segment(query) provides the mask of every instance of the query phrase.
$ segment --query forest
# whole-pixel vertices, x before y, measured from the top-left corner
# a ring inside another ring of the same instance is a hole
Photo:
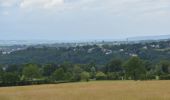
[[[160,42],[142,43],[132,44],[110,45],[91,45],[71,47],[57,47],[59,48],[51,47],[43,47],[39,48],[33,47],[28,47],[27,49],[23,50],[16,51],[9,54],[0,54],[0,86],[12,86],[25,85],[40,84],[44,84],[72,82],[84,81],[103,80],[170,80],[170,54],[169,56],[170,50],[170,41],[158,41]]]
[[[158,41],[148,42],[130,43],[115,45],[108,44],[106,43],[95,45],[89,45],[70,47],[56,47],[40,46],[42,47],[36,46],[30,46],[25,49],[11,52],[7,54],[0,53],[0,64],[6,65],[21,64],[33,63],[42,64],[54,63],[55,64],[61,64],[65,62],[70,62],[74,64],[87,64],[91,62],[93,62],[98,65],[104,65],[109,61],[114,58],[115,59],[120,59],[124,61],[129,59],[129,58],[133,56],[137,56],[144,60],[148,60],[150,62],[154,64],[160,61],[161,60],[170,60],[170,40],[165,40],[167,41]]]
[[[135,56],[130,58],[126,61],[122,61],[121,59],[113,59],[109,61],[106,65],[97,65],[93,62],[92,62],[88,64],[75,64],[67,62],[65,62],[62,64],[40,64],[30,63],[26,64],[14,65],[5,66],[1,65],[0,70],[0,86],[20,86],[24,85],[43,84],[53,84],[71,82],[87,81],[102,80],[169,80],[170,78],[170,65],[169,61],[161,61],[155,65],[149,62],[150,61],[143,60],[138,57]]]

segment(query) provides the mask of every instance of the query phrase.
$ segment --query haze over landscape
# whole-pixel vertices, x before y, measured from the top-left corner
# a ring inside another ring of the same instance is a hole
[[[0,100],[170,100],[170,15],[170,0],[0,0]]]
[[[3,40],[67,40],[65,41],[74,40],[84,40],[117,39],[123,39],[128,37],[145,36],[163,35],[170,34],[170,0],[0,0],[0,39]]]

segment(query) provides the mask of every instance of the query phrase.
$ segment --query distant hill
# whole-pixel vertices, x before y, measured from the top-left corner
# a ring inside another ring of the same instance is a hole
[[[135,41],[148,40],[159,40],[170,39],[170,35],[159,35],[155,36],[145,36],[131,37],[127,39],[130,41]]]
[[[15,51],[8,53],[1,52],[0,55],[0,63],[5,65],[16,64],[32,63],[43,64],[49,63],[60,64],[64,63],[66,61],[70,62],[74,64],[86,64],[90,62],[94,62],[99,65],[104,65],[113,58],[115,59],[119,59],[126,60],[130,57],[133,56],[138,56],[144,60],[147,60],[153,63],[157,63],[161,60],[170,60],[170,40],[168,41],[162,41],[146,43],[142,43],[114,45],[106,45],[100,46],[102,45],[91,45],[71,47],[57,47],[59,48],[53,47],[45,47],[47,46],[41,47],[28,47],[28,48]]]

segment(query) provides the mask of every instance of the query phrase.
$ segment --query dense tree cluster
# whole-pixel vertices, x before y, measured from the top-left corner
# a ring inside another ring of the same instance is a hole
[[[169,56],[170,48],[170,40],[167,41],[149,42],[130,43],[124,44],[111,45],[107,44],[89,45],[78,46],[70,47],[55,47],[41,46],[42,47],[37,46],[29,47],[26,49],[22,49],[17,51],[13,51],[9,54],[5,54],[1,53],[2,51],[0,50],[0,63],[9,65],[16,64],[34,63],[43,64],[51,63],[58,64],[62,64],[66,61],[68,61],[74,64],[87,64],[90,62],[96,62],[94,63],[103,65],[106,64],[109,60],[113,58],[120,59],[124,60],[124,61],[129,59],[129,57],[136,55],[140,57],[141,59],[151,61],[152,63],[156,63],[160,61],[161,60],[170,60],[170,54]],[[11,47],[7,47],[5,48],[9,48]]]
[[[96,80],[149,80],[160,79],[165,80],[170,79],[170,63],[167,61],[161,61],[158,63],[153,63],[142,59],[136,56],[132,57],[125,61],[123,60],[118,59],[114,59],[110,60],[107,64],[103,65],[99,65],[92,62],[88,64],[74,64],[67,62],[62,63],[64,64],[37,64],[33,63],[17,65],[8,65],[10,66],[4,65],[6,66],[2,65],[0,67],[0,85],[3,86],[21,85],[40,84],[52,83],[69,82],[85,81]]]

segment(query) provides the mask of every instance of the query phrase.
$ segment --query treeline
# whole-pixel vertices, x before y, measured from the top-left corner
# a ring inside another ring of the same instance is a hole
[[[154,79],[161,80],[166,80],[170,79],[170,62],[168,61],[161,61],[156,64],[152,64],[151,62],[143,60],[138,57],[132,57],[127,60],[128,61],[123,61],[119,59],[113,59],[110,61],[105,65],[96,65],[96,64],[92,62],[88,64],[74,64],[67,62],[64,63],[59,65],[55,64],[42,64],[44,65],[36,64],[29,64],[15,65],[5,66],[1,65],[0,70],[0,86],[18,86],[22,85],[43,84],[59,83],[68,82],[88,81],[93,80],[156,80]]]
[[[139,42],[141,43],[130,44],[110,45],[88,45],[72,47],[51,47],[45,46],[39,47],[35,46],[31,46],[26,49],[15,51],[14,52],[12,48],[11,51],[13,51],[9,54],[4,54],[0,49],[0,63],[3,64],[20,64],[31,63],[44,64],[51,63],[58,64],[62,64],[66,61],[70,61],[74,64],[87,64],[92,61],[96,63],[98,65],[103,65],[107,63],[110,59],[115,58],[123,60],[128,60],[128,58],[134,55],[138,56],[142,59],[152,61],[152,63],[156,63],[160,61],[161,60],[170,60],[170,54],[169,56],[170,48],[170,41],[164,41],[160,42],[156,42],[146,43]]]

